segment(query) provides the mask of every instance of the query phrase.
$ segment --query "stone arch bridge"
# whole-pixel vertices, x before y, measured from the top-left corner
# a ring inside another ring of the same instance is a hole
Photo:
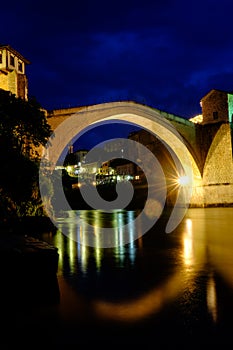
[[[135,124],[153,133],[172,149],[182,165],[186,173],[192,172],[192,196],[190,202],[190,207],[229,206],[233,204],[233,174],[232,147],[231,126],[229,122],[221,122],[203,125],[194,123],[186,119],[143,105],[129,101],[127,102],[114,102],[82,107],[55,110],[48,114],[47,119],[52,129],[55,133],[60,128],[64,134],[66,139],[72,140],[74,137],[88,126],[93,125],[98,122],[116,120]],[[58,151],[64,149],[66,145],[60,140],[56,146]]]

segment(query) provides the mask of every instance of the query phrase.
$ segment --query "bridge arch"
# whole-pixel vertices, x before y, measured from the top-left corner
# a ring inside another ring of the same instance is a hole
[[[152,133],[173,151],[183,168],[185,173],[192,181],[192,194],[189,205],[198,207],[203,205],[202,178],[197,164],[194,157],[191,153],[180,134],[168,119],[159,113],[159,111],[143,105],[132,102],[112,102],[80,108],[76,113],[71,113],[66,117],[62,116],[59,123],[59,117],[48,118],[48,121],[54,130],[55,135],[62,130],[63,134],[66,135],[65,142],[59,137],[52,140],[53,145],[51,145],[57,149],[57,156],[49,157],[51,163],[56,165],[58,158],[67,145],[67,139],[72,141],[77,134],[81,133],[89,126],[94,126],[98,123],[114,120],[131,123],[147,130]]]

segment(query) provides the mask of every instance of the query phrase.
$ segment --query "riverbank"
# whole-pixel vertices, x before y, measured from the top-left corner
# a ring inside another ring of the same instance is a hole
[[[17,231],[15,226],[2,228],[0,230],[0,263],[1,285],[0,293],[1,307],[5,308],[14,305],[19,305],[49,303],[55,303],[59,302],[59,289],[57,281],[57,273],[59,256],[57,247],[27,234],[27,229],[23,235],[23,225],[19,226]],[[31,226],[31,231],[33,230],[33,226]]]

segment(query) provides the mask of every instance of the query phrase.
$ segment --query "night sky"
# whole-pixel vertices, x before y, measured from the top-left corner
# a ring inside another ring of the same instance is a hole
[[[49,110],[63,108],[96,104],[110,101],[131,100],[141,103],[184,117],[189,118],[201,113],[200,100],[210,89],[233,91],[233,45],[232,26],[233,4],[232,0],[206,0],[186,1],[182,0],[142,1],[121,0],[115,1],[68,1],[62,2],[38,1],[2,1],[0,10],[1,18],[0,44],[9,44],[32,63],[26,68],[29,81],[29,95],[34,96],[43,107]]]

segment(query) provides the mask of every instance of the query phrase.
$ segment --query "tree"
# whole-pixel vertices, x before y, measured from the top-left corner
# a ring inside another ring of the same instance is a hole
[[[51,134],[51,129],[47,121],[45,113],[35,98],[31,98],[27,101],[17,98],[14,94],[0,89],[0,145],[1,149],[0,156],[1,171],[0,176],[0,192],[1,196],[0,203],[0,216],[3,220],[15,216],[34,215],[39,214],[39,210],[42,206],[39,191],[39,168],[40,156],[38,151],[40,147],[44,146]]]

